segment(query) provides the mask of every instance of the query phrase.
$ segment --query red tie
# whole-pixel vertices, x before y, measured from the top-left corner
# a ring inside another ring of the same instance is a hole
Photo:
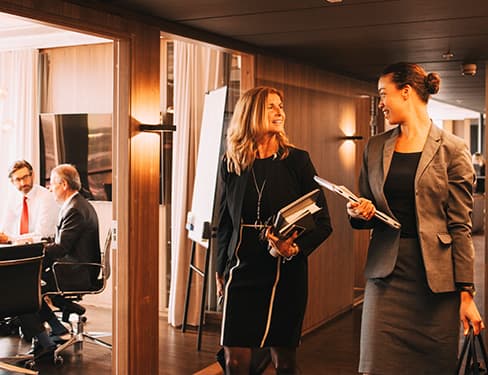
[[[24,196],[23,202],[23,206],[20,223],[20,233],[21,235],[29,232],[29,224],[28,213],[27,196]]]

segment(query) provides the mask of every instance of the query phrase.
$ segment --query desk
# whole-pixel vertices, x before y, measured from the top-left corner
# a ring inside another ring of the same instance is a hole
[[[41,295],[40,278],[42,263],[44,255],[43,243],[15,245],[10,244],[2,245],[0,252],[0,294],[2,297],[2,302],[0,305],[0,318],[15,316],[33,313],[39,311],[41,304]],[[33,371],[5,363],[0,360],[0,367],[12,371],[29,374],[37,374],[37,371]],[[30,356],[26,358],[33,363],[34,358]]]
[[[44,244],[42,245],[49,243],[46,241],[38,241],[32,242],[34,241],[29,241],[24,243],[20,241],[19,242],[11,243],[6,243],[0,244],[0,248],[20,247],[27,246],[25,245],[29,245]]]

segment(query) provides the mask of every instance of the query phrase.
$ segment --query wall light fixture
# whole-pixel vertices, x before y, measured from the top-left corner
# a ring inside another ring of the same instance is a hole
[[[351,135],[347,136],[343,136],[339,138],[341,139],[344,140],[362,140],[364,137],[360,135]]]
[[[139,130],[145,132],[169,132],[176,131],[176,127],[175,125],[151,124],[140,124],[139,126]]]

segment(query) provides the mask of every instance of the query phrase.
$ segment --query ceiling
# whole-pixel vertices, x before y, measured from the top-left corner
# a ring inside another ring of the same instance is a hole
[[[439,101],[470,110],[465,112],[450,106],[450,112],[456,111],[452,118],[473,118],[486,111],[485,88],[485,63],[488,59],[488,0],[346,0],[334,4],[321,0],[99,0],[72,0],[90,6],[119,9],[124,12],[138,12],[167,27],[167,31],[176,30],[191,37],[247,51],[262,51],[306,62],[327,70],[374,83],[382,69],[391,62],[409,61],[421,64],[426,70],[440,73],[442,80],[440,93],[433,97]],[[0,13],[0,50],[23,48],[44,48],[103,42],[107,40],[80,33],[71,32]],[[462,76],[461,68],[462,63],[476,63],[478,68],[475,76]],[[448,51],[454,55],[448,60],[442,56]]]
[[[36,49],[61,47],[88,44],[101,43],[111,41],[109,40],[85,34],[69,31],[54,27],[52,27],[23,18],[3,13],[0,13],[0,51],[5,51],[31,48]]]
[[[329,3],[324,0],[113,0],[96,1],[91,0],[77,3],[110,3],[115,6],[134,11],[186,26],[196,31],[201,30],[207,35],[221,36],[230,42],[237,41],[237,45],[249,45],[276,54],[304,61],[328,70],[367,81],[376,82],[379,73],[388,64],[400,61],[420,63],[428,72],[435,71],[442,75],[441,91],[435,98],[450,104],[470,109],[479,113],[486,111],[485,90],[485,63],[488,59],[488,0],[344,0],[340,3]],[[461,68],[462,63],[476,63],[478,68],[475,76],[462,76]],[[454,55],[449,59],[442,57],[447,51]]]

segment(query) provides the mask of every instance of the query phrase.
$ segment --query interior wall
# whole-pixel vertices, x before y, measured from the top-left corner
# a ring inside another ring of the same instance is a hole
[[[483,288],[484,292],[481,313],[484,317],[488,311],[488,299],[486,296],[488,289],[488,279],[487,275],[488,261],[488,241],[486,241],[486,235],[488,232],[488,221],[486,218],[486,214],[488,211],[488,199],[487,201],[488,194],[484,193],[484,205],[483,203],[484,210],[484,231],[485,235],[484,260],[484,264],[485,266],[483,270],[484,282]],[[485,75],[485,109],[488,107],[488,64],[484,63]],[[482,142],[484,142],[485,146],[485,150],[488,150],[488,133],[485,129],[485,138]],[[484,120],[485,128],[486,129],[487,118],[485,110],[484,116]]]
[[[361,97],[355,99],[356,109],[356,130],[355,134],[364,138],[355,142],[356,147],[355,170],[355,176],[359,176],[362,164],[363,157],[363,153],[367,140],[371,134],[370,122],[372,121],[371,115],[371,97]],[[354,273],[354,303],[362,300],[365,285],[364,268],[367,256],[367,246],[364,245],[369,243],[370,231],[356,230],[355,229],[353,243]],[[350,187],[352,191],[358,192],[358,177]],[[376,114],[376,125],[378,128],[380,120]]]
[[[466,143],[469,146],[471,142],[471,121],[470,119],[467,119],[463,120],[454,120],[452,124],[453,124],[452,131],[453,134],[463,139]]]
[[[41,113],[113,113],[113,77],[114,73],[113,52],[113,43],[104,43],[102,44],[45,49],[41,53],[47,57],[48,71],[48,86],[43,95],[44,99],[41,104]]]
[[[286,130],[292,143],[308,151],[319,175],[336,183],[354,188],[357,182],[356,155],[359,152],[357,142],[340,139],[346,135],[353,135],[359,130],[357,110],[365,112],[362,117],[369,115],[369,107],[358,108],[356,101],[359,96],[365,94],[374,95],[375,86],[369,84],[332,74],[304,65],[264,56],[257,56],[255,68],[256,85],[269,85],[284,91],[284,103],[287,116]],[[330,192],[325,191],[332,222],[333,234],[311,256],[309,262],[309,299],[303,329],[306,333],[341,313],[351,308],[353,304],[353,290],[355,279],[355,267],[354,252],[355,246],[363,246],[363,252],[367,243],[357,244],[348,220],[345,208],[346,201]]]
[[[102,44],[44,49],[42,53],[47,63],[48,83],[43,94],[43,103],[41,107],[41,112],[48,113],[112,113],[113,109],[113,43],[104,43]],[[103,248],[107,232],[112,223],[112,202],[91,201],[99,218],[100,243]],[[112,285],[109,281],[104,292],[98,295],[86,296],[83,302],[97,306],[112,307]]]

